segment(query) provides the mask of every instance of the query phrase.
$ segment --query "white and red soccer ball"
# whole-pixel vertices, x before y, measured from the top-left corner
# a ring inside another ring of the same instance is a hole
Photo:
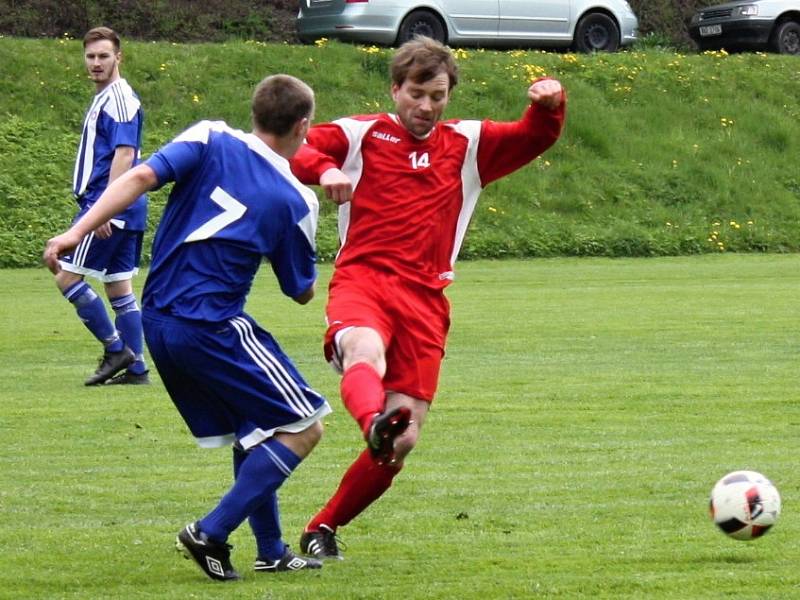
[[[762,536],[775,524],[781,511],[781,499],[778,491],[771,481],[761,474],[754,471],[741,470],[728,473],[717,482],[711,492],[710,505],[710,515],[715,524],[727,535],[738,540],[750,540]]]

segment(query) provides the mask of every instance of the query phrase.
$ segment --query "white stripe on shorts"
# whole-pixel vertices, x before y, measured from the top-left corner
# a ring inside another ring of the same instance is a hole
[[[74,264],[78,266],[83,266],[90,247],[95,235],[93,231],[92,231],[81,240],[74,252],[73,259]]]
[[[277,390],[281,393],[284,399],[299,416],[310,416],[315,410],[313,406],[307,399],[295,380],[286,371],[280,361],[265,348],[256,338],[250,322],[243,318],[237,317],[229,321],[236,330],[245,349],[254,361],[268,376]]]

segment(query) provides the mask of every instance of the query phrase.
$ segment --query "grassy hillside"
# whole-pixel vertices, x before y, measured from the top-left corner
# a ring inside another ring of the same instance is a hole
[[[794,252],[800,250],[800,175],[796,163],[800,141],[800,64],[794,56],[710,53],[685,55],[657,50],[590,56],[529,51],[457,51],[462,77],[446,117],[514,119],[523,111],[526,83],[532,76],[549,75],[559,78],[568,89],[570,99],[567,129],[558,144],[539,161],[485,190],[464,248],[463,257],[590,255],[641,256],[737,251]],[[200,45],[131,42],[126,45],[123,72],[143,99],[146,113],[145,156],[197,119],[224,119],[236,127],[247,128],[250,89],[266,74],[285,71],[307,80],[318,92],[318,121],[347,114],[391,110],[386,71],[391,50],[327,43],[309,47],[252,42]],[[36,265],[44,241],[69,223],[74,208],[68,189],[83,111],[93,91],[83,72],[80,42],[71,40],[0,39],[0,267]],[[319,241],[322,258],[330,260],[336,248],[333,208],[325,203]],[[151,219],[157,219],[166,195],[155,194]]]

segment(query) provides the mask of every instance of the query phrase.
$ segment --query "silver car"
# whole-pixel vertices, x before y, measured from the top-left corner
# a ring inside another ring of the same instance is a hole
[[[297,26],[299,38],[308,43],[323,37],[364,43],[399,45],[418,34],[434,38],[451,46],[558,47],[572,47],[579,52],[612,51],[637,41],[638,19],[626,0],[301,0]]]

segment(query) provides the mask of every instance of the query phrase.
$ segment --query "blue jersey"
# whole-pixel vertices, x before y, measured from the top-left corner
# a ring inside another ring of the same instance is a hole
[[[241,314],[255,275],[263,258],[268,259],[284,294],[298,297],[311,287],[316,277],[314,242],[319,208],[315,193],[300,183],[291,173],[288,161],[274,152],[255,135],[232,129],[222,122],[203,121],[191,127],[145,161],[156,173],[160,185],[175,181],[154,239],[151,268],[143,291],[143,309],[197,321],[220,322]]]
[[[86,114],[74,170],[73,191],[80,208],[79,216],[86,212],[108,186],[112,161],[117,147],[126,146],[134,148],[138,159],[142,142],[143,113],[140,101],[128,83],[123,79],[118,79],[96,94]],[[142,232],[146,226],[147,199],[144,195],[112,221],[117,227]]]

